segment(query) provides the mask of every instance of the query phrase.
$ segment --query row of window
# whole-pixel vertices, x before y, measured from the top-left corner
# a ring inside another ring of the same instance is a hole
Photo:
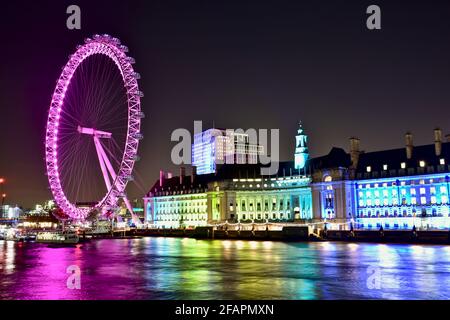
[[[425,161],[422,160],[418,162],[419,166],[419,167],[423,168],[427,165]],[[406,162],[401,162],[400,166],[402,170],[403,169],[406,169],[407,165],[406,166]],[[389,168],[390,167],[386,164],[385,163],[382,167],[383,171],[387,171]],[[439,162],[440,165],[445,165],[446,163],[445,159],[443,158],[441,158]],[[372,166],[367,166],[365,171],[369,173],[372,172]]]
[[[173,210],[167,209],[159,210],[158,209],[157,214],[186,214],[193,213],[191,214],[201,213],[205,213],[207,212],[206,208],[202,209],[177,209]]]
[[[155,204],[159,207],[157,208],[177,207],[189,207],[206,206],[206,200],[202,201],[203,200],[186,200],[184,201],[179,201],[181,202],[173,201],[162,202],[158,202]]]
[[[444,216],[447,217],[449,213],[449,209],[448,206],[445,206],[441,208],[437,208],[418,210],[414,209],[410,210],[405,209],[401,210],[378,210],[374,211],[370,210],[360,210],[358,213],[358,217],[367,218],[375,218],[382,217],[380,218],[395,217],[403,218],[412,217],[426,217],[430,216],[435,217],[440,217]]]
[[[180,195],[197,194],[207,192],[207,188],[201,188],[201,186],[199,187],[202,189],[197,188],[193,189],[181,190],[170,191],[170,189],[167,191],[163,191],[155,192],[155,196],[159,197],[175,195]]]
[[[400,189],[400,193],[404,196],[408,194],[413,196],[417,194],[418,191],[420,195],[426,195],[427,193],[432,195],[436,195],[438,189],[441,194],[445,195],[449,192],[447,186],[441,186],[437,189],[435,186],[427,188],[426,187],[416,188],[412,187],[408,189],[404,188]],[[392,196],[394,197],[398,196],[398,189],[390,189],[390,193],[388,189],[384,189],[382,190],[368,191],[364,192],[359,190],[358,194],[360,198],[366,197],[367,198],[372,198],[373,195],[377,199],[381,196],[386,197]]]
[[[207,214],[189,215],[169,214],[159,214],[155,216],[154,220],[157,221],[178,221],[182,220],[191,221],[206,221],[207,219]]]
[[[265,213],[267,214],[238,214],[238,220],[252,220],[256,219],[258,220],[267,219],[271,219],[275,220],[278,219],[280,220],[287,219],[287,220],[291,219],[291,214],[289,213],[281,213],[277,214],[273,213],[272,215]]]
[[[383,187],[383,188],[396,186],[419,185],[424,185],[443,184],[448,182],[449,178],[447,177],[442,177],[438,178],[422,179],[417,179],[406,181],[405,180],[401,181],[382,182],[382,183],[378,182],[372,183],[358,183],[358,189],[362,189],[364,188],[368,189],[373,188],[378,188]]]
[[[423,196],[417,199],[416,197],[404,198],[401,199],[401,205],[415,205],[419,204],[424,205],[444,205],[448,204],[448,196],[443,195],[439,197],[433,196],[429,197]],[[381,206],[396,206],[400,204],[398,198],[392,198],[391,201],[387,198],[382,201],[379,199],[375,199],[373,202],[372,199],[363,200],[359,200],[358,204],[360,207]]]
[[[273,211],[282,210],[289,210],[291,209],[289,200],[284,201],[286,200],[280,199],[278,202],[276,198],[272,198],[272,203],[269,206],[269,200],[265,200],[264,203],[264,211],[269,211],[269,210]],[[237,210],[240,211],[263,211],[262,208],[262,203],[258,201],[255,206],[253,201],[249,201],[247,207],[247,204],[246,200],[241,200],[240,207],[239,206],[239,202],[235,204]],[[234,207],[233,203],[230,203],[230,211],[234,211]]]

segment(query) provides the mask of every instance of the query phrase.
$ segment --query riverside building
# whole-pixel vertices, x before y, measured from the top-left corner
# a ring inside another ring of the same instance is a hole
[[[324,157],[309,158],[306,134],[300,124],[296,137],[294,160],[280,163],[278,173],[272,176],[261,176],[259,163],[215,166],[213,172],[201,175],[197,174],[195,168],[190,176],[186,176],[185,169],[181,167],[179,176],[174,177],[161,171],[160,178],[153,186],[144,199],[145,220],[148,224],[158,227],[189,227],[223,223],[271,223],[317,223],[326,222],[339,226],[366,228],[404,229],[419,228],[432,228],[437,229],[450,228],[449,188],[450,178],[450,135],[444,143],[441,129],[434,129],[434,143],[422,146],[414,146],[412,133],[405,134],[405,148],[372,152],[362,152],[358,138],[351,138],[349,152],[335,147]]]

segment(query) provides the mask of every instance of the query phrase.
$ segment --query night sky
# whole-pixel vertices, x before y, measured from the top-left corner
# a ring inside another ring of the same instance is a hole
[[[230,0],[138,1],[54,1],[12,1],[2,3],[0,21],[0,175],[8,180],[3,190],[8,194],[7,203],[15,203],[27,207],[51,198],[45,173],[44,136],[48,109],[56,81],[69,56],[84,39],[96,33],[107,33],[121,39],[137,62],[134,69],[142,75],[141,90],[146,94],[141,106],[147,116],[142,125],[145,138],[140,145],[141,160],[135,169],[144,182],[144,189],[150,188],[162,168],[178,171],[170,162],[170,135],[175,128],[193,129],[193,120],[203,120],[206,127],[241,128],[279,128],[281,136],[281,160],[292,160],[297,123],[301,119],[310,138],[311,156],[325,155],[333,145],[348,148],[348,138],[354,135],[360,137],[362,148],[368,151],[404,146],[404,132],[413,131],[415,145],[433,143],[433,127],[440,126],[445,134],[450,132],[450,1],[261,1]],[[371,31],[366,28],[366,7],[377,3],[382,9],[382,30]],[[82,13],[82,30],[66,29],[66,7],[71,4],[80,5]],[[130,197],[142,197],[142,188],[130,185]]]

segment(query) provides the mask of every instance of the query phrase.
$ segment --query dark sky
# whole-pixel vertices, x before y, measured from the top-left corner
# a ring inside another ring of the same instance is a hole
[[[111,1],[11,1],[2,4],[0,22],[1,47],[0,52],[0,175],[7,178],[8,202],[28,206],[50,198],[45,170],[43,141],[48,108],[56,81],[68,57],[85,38],[96,33],[108,33],[121,39],[137,62],[134,68],[143,76],[139,86],[146,95],[141,104],[147,116],[143,123],[144,139],[140,147],[141,161],[135,166],[147,189],[158,176],[160,167],[170,169],[171,132],[177,128],[193,129],[193,120],[203,120],[205,125],[228,128],[279,128],[281,135],[281,159],[292,160],[297,123],[301,119],[310,137],[310,150],[313,156],[326,154],[333,145],[348,148],[348,138],[353,135],[360,137],[363,149],[374,150],[404,146],[403,134],[411,129],[416,144],[432,143],[434,126],[441,126],[445,133],[450,133],[449,117],[450,85],[450,1],[301,1],[192,0],[174,1],[123,1],[116,4]],[[366,7],[376,3],[382,8],[382,31],[369,31],[366,27]],[[82,30],[72,32],[66,28],[66,7],[77,3],[82,9]],[[143,195],[139,188],[131,186],[130,193],[135,197]]]

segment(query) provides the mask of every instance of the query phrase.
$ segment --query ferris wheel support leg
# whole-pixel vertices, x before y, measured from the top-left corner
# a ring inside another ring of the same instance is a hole
[[[116,179],[116,175],[114,170],[99,140],[99,139],[94,136],[94,140],[96,140],[97,141],[96,146],[98,145],[99,158],[99,161],[105,165],[111,176],[114,182]],[[136,214],[134,213],[133,208],[128,198],[125,196],[123,199],[127,208],[130,212],[132,219],[136,225],[140,224],[140,221]],[[108,180],[109,182],[109,177]]]
[[[111,188],[111,182],[110,182],[108,174],[103,155],[104,151],[98,138],[99,137],[94,136],[94,142],[99,160],[100,165],[103,175],[106,186],[108,189],[109,191]]]

